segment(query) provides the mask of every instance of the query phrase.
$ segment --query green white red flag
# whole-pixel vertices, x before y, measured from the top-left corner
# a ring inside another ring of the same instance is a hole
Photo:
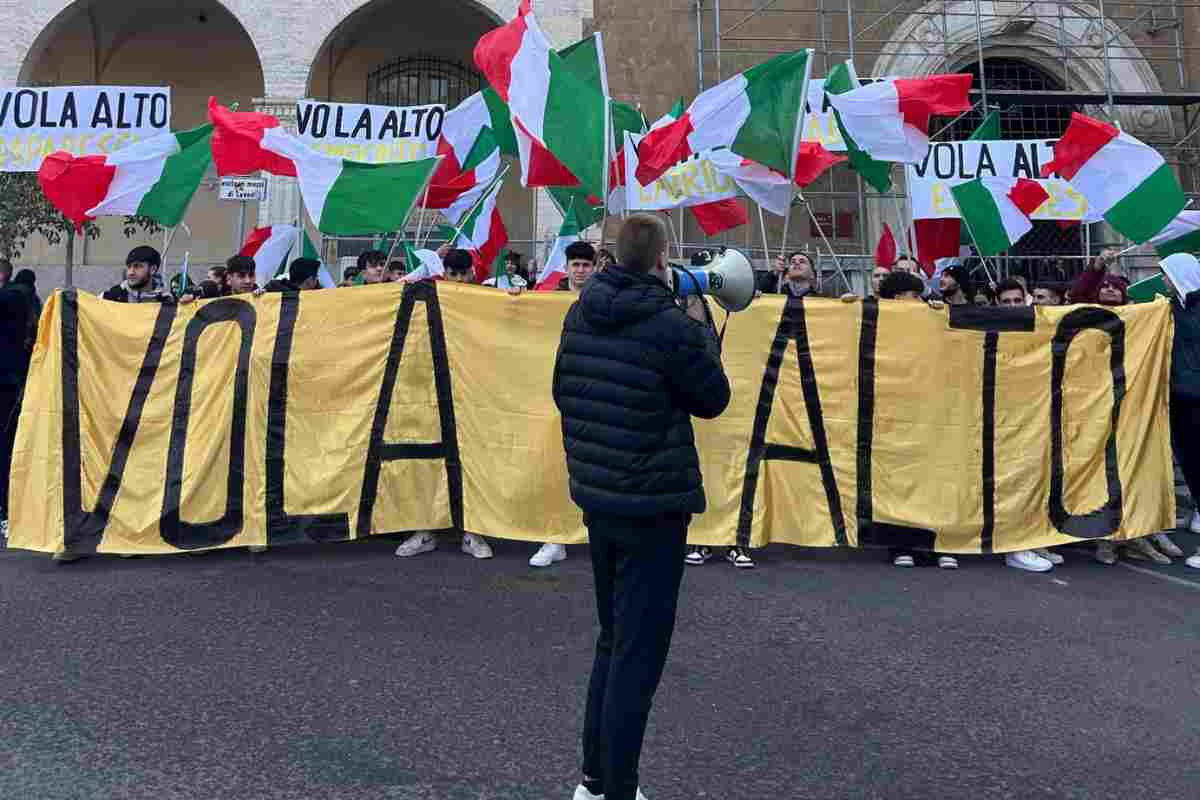
[[[811,68],[811,49],[783,54],[739,74],[700,94],[680,117],[670,124],[652,129],[639,146],[638,181],[648,186],[673,165],[696,153],[722,147],[786,175],[793,171],[807,81]]]
[[[481,283],[491,276],[491,267],[508,242],[508,234],[497,205],[502,180],[497,180],[488,188],[482,199],[471,207],[452,207],[445,212],[447,217],[459,228],[459,234],[451,246],[470,251],[474,262],[476,282]]]
[[[1193,254],[1200,253],[1200,211],[1184,210],[1179,214],[1161,231],[1149,240],[1159,257],[1164,257],[1180,252]]]
[[[580,240],[579,230],[573,218],[569,216],[563,222],[550,254],[537,279],[535,290],[540,291],[550,291],[558,289],[561,280],[567,276],[566,268],[567,264],[566,250],[569,245]]]
[[[1054,147],[1054,159],[1042,167],[1042,178],[1057,173],[1088,200],[1089,210],[1099,214],[1120,233],[1137,243],[1144,243],[1159,233],[1185,208],[1187,200],[1174,172],[1157,151],[1112,125],[1075,112],[1066,131]]]
[[[105,165],[115,167],[112,181],[107,186],[104,198],[87,212],[89,216],[126,215],[149,217],[164,227],[173,227],[181,222],[188,207],[212,161],[211,144],[213,125],[205,125],[189,131],[154,136],[105,156]]]
[[[840,125],[859,149],[875,160],[906,163],[919,163],[925,156],[928,149],[930,120],[933,115],[953,115],[967,112],[972,106],[968,96],[973,79],[971,74],[948,74],[917,78],[888,78],[844,92],[831,90],[827,78],[826,91],[831,104],[837,112]]]
[[[281,128],[278,119],[268,114],[233,111],[217,103],[214,97],[209,98],[209,118],[214,127],[212,138],[212,156],[219,175],[246,175],[261,171],[265,171],[278,175],[296,177],[296,166],[288,159],[262,147],[262,141],[267,131]]]
[[[604,171],[608,163],[605,150],[606,99],[600,89],[578,76],[552,48],[525,0],[511,22],[484,35],[475,46],[474,60],[500,98],[509,104],[521,158],[523,184],[529,186],[560,185],[579,185],[599,198],[604,196]]]
[[[501,151],[493,129],[491,113],[482,93],[478,92],[462,101],[459,105],[447,112],[437,146],[437,155],[443,157],[430,181],[429,192],[422,206],[431,209],[445,209],[466,193],[489,185],[500,169]]]
[[[1041,184],[1034,180],[997,177],[985,177],[952,186],[951,193],[980,255],[987,257],[1008,251],[1033,227],[1029,217],[1049,198],[1049,194]]]
[[[359,235],[402,230],[413,209],[420,200],[440,159],[433,158],[410,162],[373,164],[342,159],[317,152],[295,137],[277,127],[265,130],[260,144],[267,152],[294,163],[306,209],[320,232],[337,235]]]

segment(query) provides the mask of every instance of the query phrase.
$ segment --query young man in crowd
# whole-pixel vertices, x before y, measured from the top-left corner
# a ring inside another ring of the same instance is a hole
[[[996,300],[994,291],[990,287],[981,285],[974,289],[974,294],[973,301],[976,306],[987,307],[996,305]]]
[[[731,390],[720,360],[720,343],[699,301],[685,311],[675,303],[667,257],[668,234],[662,219],[650,214],[633,214],[623,221],[618,238],[618,262],[595,276],[567,313],[554,370],[553,396],[560,413],[572,499],[582,511],[588,530],[600,631],[587,695],[583,741],[583,775],[574,800],[635,800],[639,795],[639,761],[648,718],[669,651],[683,573],[688,528],[693,515],[705,511],[706,501],[690,417],[717,418],[727,409]],[[596,446],[596,428],[612,432],[605,447]]]
[[[1033,298],[1033,306],[1060,306],[1065,304],[1065,289],[1062,284],[1053,282],[1040,282],[1034,287]]]
[[[165,290],[159,272],[161,265],[161,256],[155,248],[143,245],[132,249],[126,259],[125,279],[122,283],[112,287],[101,295],[102,299],[115,302],[132,303],[175,303],[175,298]]]
[[[971,302],[972,295],[970,274],[963,266],[953,265],[944,269],[940,278],[939,287],[942,301],[949,305],[964,305]]]
[[[567,246],[565,252],[567,277],[559,282],[558,289],[578,294],[595,272],[596,251],[590,243],[583,241],[577,241]],[[529,561],[530,567],[546,567],[567,558],[566,547],[560,544],[544,543]]]
[[[924,281],[916,275],[906,271],[893,271],[881,284],[879,297],[882,301],[893,300],[921,302],[925,287]],[[889,555],[892,562],[897,567],[910,568],[917,565],[918,552],[902,548],[892,548]],[[956,557],[950,554],[933,554],[939,569],[958,569],[958,564]]]
[[[1011,568],[1040,573],[1049,571],[1064,561],[1063,557],[1044,548],[1042,549],[1020,551],[1006,554],[1004,563]],[[995,290],[998,307],[1009,309],[1018,309],[1028,306],[1025,286],[1013,278],[1006,278],[997,284]]]
[[[1170,385],[1170,415],[1172,440],[1176,459],[1179,463],[1194,506],[1199,506],[1193,513],[1188,526],[1192,533],[1200,533],[1200,262],[1191,254],[1175,254],[1163,259],[1164,281],[1174,297],[1171,304],[1174,321],[1174,331]],[[1185,562],[1189,567],[1200,568],[1200,549]],[[1156,543],[1169,555],[1162,542],[1156,538]]]
[[[385,282],[387,272],[386,268],[387,260],[387,254],[377,250],[370,250],[361,254],[358,259],[360,284],[372,285]]]
[[[473,282],[474,270],[472,259],[468,250],[443,248],[438,252],[443,261],[443,266],[448,280],[456,282],[469,283]],[[403,558],[412,557],[435,550],[438,546],[437,536],[429,531],[417,531],[409,536],[395,551],[395,556]],[[484,537],[475,534],[463,532],[461,551],[477,559],[489,559],[493,557],[493,551]]]
[[[292,261],[286,275],[278,277],[266,284],[257,294],[269,292],[285,293],[312,290],[320,288],[319,273],[321,264],[318,260],[310,258],[300,258]]]
[[[252,257],[239,255],[235,255],[226,261],[225,276],[229,295],[252,294],[258,288],[256,284],[256,262]]]
[[[882,282],[892,271],[892,267],[878,265],[872,270],[871,279],[871,296],[878,298]]]
[[[227,288],[225,276],[225,267],[221,265],[214,265],[208,269],[208,280],[211,281],[219,287],[223,295]]]
[[[400,282],[403,278],[406,272],[406,266],[404,261],[399,259],[394,259],[388,263],[386,280],[389,282]]]
[[[781,256],[776,259],[776,274],[769,277],[762,289],[763,293],[778,293],[800,298],[816,294],[817,277],[810,258],[804,252],[794,251],[785,259]]]

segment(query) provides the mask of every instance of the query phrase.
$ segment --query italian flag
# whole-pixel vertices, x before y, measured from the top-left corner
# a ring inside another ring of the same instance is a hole
[[[870,185],[882,194],[892,190],[892,166],[889,162],[875,160],[858,146],[842,121],[840,113],[834,108],[833,113],[846,148],[847,157],[851,168],[855,171]],[[848,61],[832,68],[824,81],[824,88],[826,95],[845,94],[859,88],[861,84],[854,69],[852,62]]]
[[[209,118],[214,127],[212,138],[212,155],[219,175],[246,175],[261,171],[265,171],[278,175],[296,177],[296,166],[288,159],[264,148],[262,142],[267,131],[281,129],[278,119],[270,115],[251,112],[236,112],[219,104],[213,96],[209,99]]]
[[[471,251],[475,265],[476,281],[480,283],[490,277],[491,265],[500,254],[508,241],[508,235],[497,204],[502,181],[495,181],[482,199],[471,208],[461,210],[462,217],[455,217],[456,209],[448,209],[446,214],[458,227],[459,233],[452,246]]]
[[[779,216],[784,216],[788,213],[794,193],[794,183],[784,175],[755,162],[740,156],[727,149],[719,149],[708,153],[707,158],[719,172],[729,177],[752,199],[764,209]]]
[[[1149,240],[1157,255],[1162,258],[1180,252],[1194,254],[1200,252],[1200,211],[1185,210],[1178,215],[1161,231]]]
[[[497,139],[491,126],[492,118],[487,104],[481,92],[472,95],[446,114],[436,154],[443,157],[430,181],[429,193],[423,205],[431,209],[446,209],[465,193],[477,187],[488,185],[500,169],[501,153]]]
[[[1042,178],[1057,173],[1087,199],[1090,211],[1099,214],[1116,230],[1136,243],[1143,243],[1163,231],[1186,206],[1187,200],[1173,171],[1157,151],[1109,124],[1075,112],[1066,131],[1054,148],[1054,159],[1042,167]]]
[[[263,135],[262,148],[295,164],[301,193],[309,214],[320,232],[337,235],[361,235],[399,230],[404,227],[412,210],[421,199],[440,158],[433,158],[410,162],[373,164],[342,159],[316,152],[281,128],[269,128]]]
[[[295,226],[284,224],[256,228],[249,235],[238,255],[254,258],[256,266],[256,281],[259,286],[264,286],[275,277],[287,266],[286,260],[296,243],[298,230]]]
[[[951,192],[980,255],[986,257],[1010,250],[1032,227],[1029,216],[1049,198],[1047,191],[1036,180],[989,177],[976,179],[952,187]]]
[[[967,112],[972,106],[968,96],[973,79],[971,74],[947,74],[914,79],[902,78],[889,78],[844,92],[831,90],[827,79],[827,96],[838,115],[839,123],[860,150],[876,160],[889,162],[918,163],[924,158],[928,149],[930,117],[934,115],[953,115]]]
[[[669,124],[652,129],[639,145],[638,182],[649,186],[670,167],[696,153],[721,147],[786,175],[793,173],[805,91],[811,68],[811,49],[781,55],[739,74],[700,94],[680,117]]]
[[[537,279],[535,291],[552,291],[558,289],[560,283],[566,276],[566,248],[573,243],[580,240],[579,229],[572,218],[568,217],[563,222],[550,254]]]
[[[180,223],[212,160],[211,143],[213,125],[206,125],[190,131],[155,136],[105,156],[105,165],[114,169],[103,198],[87,212],[88,216],[125,215],[150,217],[163,227],[174,227]]]
[[[574,73],[551,47],[527,2],[522,2],[517,18],[509,23],[484,35],[477,44],[474,53],[475,62],[501,99],[508,103],[521,156],[523,182],[528,186],[577,184],[598,197],[603,197],[604,171],[608,161],[605,155],[605,128],[607,100],[599,89]]]

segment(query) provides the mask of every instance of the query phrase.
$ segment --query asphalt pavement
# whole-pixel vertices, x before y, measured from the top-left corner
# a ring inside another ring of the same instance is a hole
[[[122,798],[256,800],[312,799],[569,800],[578,777],[578,743],[595,627],[587,548],[569,548],[569,560],[540,572],[526,566],[534,545],[495,541],[496,559],[478,563],[445,538],[439,551],[408,560],[393,558],[394,541],[138,559],[94,558],[59,567],[40,554],[0,551],[0,798],[27,800]],[[1078,550],[1052,574],[1034,575],[1005,568],[1001,558],[964,558],[958,572],[891,567],[881,553],[773,547],[758,553],[758,569],[740,572],[721,560],[687,570],[674,644],[647,735],[641,777],[649,800],[794,798],[1197,798],[1200,788],[1200,572],[1182,566],[1103,567]],[[1200,537],[1180,533],[1176,540],[1191,554]]]

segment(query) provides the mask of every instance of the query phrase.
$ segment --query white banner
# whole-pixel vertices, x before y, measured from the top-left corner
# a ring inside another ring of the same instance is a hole
[[[702,154],[698,154],[674,166],[661,176],[653,185],[645,186],[637,182],[636,173],[638,165],[637,144],[643,137],[626,133],[624,151],[626,187],[626,208],[631,211],[648,210],[664,210],[698,205],[739,196],[739,189],[733,179],[720,172],[709,158]]]
[[[144,139],[170,130],[171,110],[171,89],[166,87],[69,86],[64,87],[10,88],[0,90],[0,172],[36,172],[45,157],[56,151],[66,151],[78,156],[107,154]]]
[[[818,142],[827,150],[834,152],[844,152],[846,148],[830,104],[825,100],[824,79],[813,78],[809,81],[806,113],[801,135],[803,141]]]
[[[907,167],[907,181],[914,219],[943,218],[956,218],[960,216],[950,191],[951,187],[978,177],[1009,177],[1035,179],[1046,189],[1051,198],[1030,217],[1036,220],[1076,220],[1097,221],[1088,212],[1087,200],[1064,180],[1058,178],[1040,179],[1041,166],[1052,159],[1054,140],[1008,140],[1002,141],[969,141],[932,143],[923,162]]]
[[[297,104],[297,131],[299,138],[315,150],[332,156],[370,163],[391,163],[418,160],[436,155],[437,142],[445,119],[446,107],[442,105],[399,107],[301,100]]]

